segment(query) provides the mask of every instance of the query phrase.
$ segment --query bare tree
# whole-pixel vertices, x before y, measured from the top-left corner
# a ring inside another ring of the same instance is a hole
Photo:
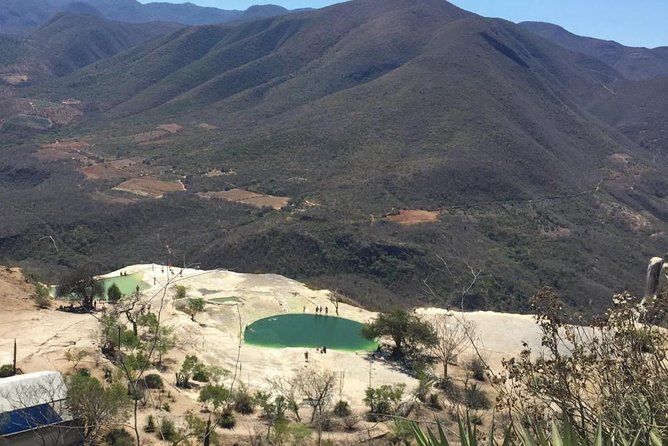
[[[333,372],[324,370],[318,371],[305,370],[298,374],[299,387],[307,402],[312,408],[311,421],[309,422],[313,423],[317,415],[322,416],[331,401],[335,389],[336,381],[336,376]]]
[[[331,301],[334,306],[336,315],[338,316],[339,314],[339,305],[341,298],[341,296],[337,289],[332,292],[331,291],[329,297],[330,303]]]
[[[301,385],[299,377],[302,375],[298,374],[290,378],[284,377],[279,377],[267,380],[276,392],[285,399],[289,410],[293,412],[297,420],[301,422],[301,418],[299,414],[299,406],[298,401]]]
[[[458,278],[452,270],[449,264],[443,256],[436,256],[444,266],[445,270],[455,281],[457,288],[457,292],[460,296],[460,306],[462,313],[464,310],[464,304],[466,295],[475,285],[479,277],[482,273],[482,269],[475,268],[471,263],[466,260],[464,260],[462,256],[457,256],[460,258],[467,268],[469,273],[469,278],[465,280]],[[429,292],[433,292],[425,280],[425,285],[429,288]]]
[[[441,315],[436,315],[428,319],[428,321],[437,336],[438,340],[432,347],[433,352],[443,364],[443,377],[447,379],[448,373],[448,364],[452,363],[456,360],[458,355],[464,351],[474,336],[475,328],[473,323],[465,320],[459,320],[446,313]]]
[[[91,354],[89,352],[82,349],[77,349],[69,348],[65,354],[65,359],[68,361],[73,363],[74,370],[76,370],[81,361]]]
[[[138,337],[138,324],[141,317],[145,314],[146,310],[147,300],[145,296],[139,292],[139,287],[137,287],[136,292],[129,296],[125,296],[116,303],[114,307],[114,312],[119,315],[124,314],[127,320],[127,322],[131,324],[134,335]],[[150,310],[150,303],[148,306]]]

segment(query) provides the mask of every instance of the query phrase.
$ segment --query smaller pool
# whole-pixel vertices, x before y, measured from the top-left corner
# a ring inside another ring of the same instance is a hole
[[[143,272],[141,271],[125,276],[119,276],[102,279],[102,283],[104,287],[104,296],[106,300],[108,290],[114,282],[119,288],[122,295],[131,295],[136,292],[136,287],[139,286],[140,291],[150,288],[150,285],[143,281]]]
[[[325,346],[329,349],[356,351],[371,351],[377,349],[377,343],[362,337],[361,332],[363,326],[361,323],[340,317],[309,314],[282,314],[257,320],[245,328],[244,337],[246,343],[259,346],[279,348],[286,347],[303,347],[312,348]]]

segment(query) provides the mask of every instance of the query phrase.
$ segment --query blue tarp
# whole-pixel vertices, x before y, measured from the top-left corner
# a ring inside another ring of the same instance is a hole
[[[62,422],[61,418],[48,403],[40,405],[34,406],[28,408],[20,409],[0,414],[0,436],[16,433],[55,423]]]

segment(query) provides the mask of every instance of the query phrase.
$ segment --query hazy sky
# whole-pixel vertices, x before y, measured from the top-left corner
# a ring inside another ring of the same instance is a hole
[[[651,47],[668,46],[668,0],[489,0],[452,0],[452,4],[487,17],[499,17],[516,22],[530,20],[555,23],[577,34],[618,41],[626,45]],[[246,9],[249,5],[272,3],[291,9],[306,7],[316,8],[339,2],[335,0],[189,0],[193,3],[225,9]],[[181,3],[186,0],[165,0],[174,3]],[[141,0],[144,4],[150,0]]]

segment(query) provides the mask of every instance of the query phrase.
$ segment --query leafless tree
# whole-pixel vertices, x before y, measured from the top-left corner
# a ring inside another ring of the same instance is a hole
[[[329,297],[330,301],[334,306],[336,315],[338,316],[339,314],[339,305],[341,296],[338,290],[334,290],[334,291],[330,293]]]
[[[81,361],[85,358],[90,355],[90,352],[82,349],[78,349],[70,348],[65,354],[65,359],[68,361],[73,363],[73,368],[76,370]]]
[[[460,306],[462,313],[464,309],[464,303],[466,295],[472,290],[482,273],[482,269],[475,268],[472,263],[466,260],[463,256],[458,256],[467,268],[469,273],[469,279],[459,279],[452,270],[450,265],[443,256],[437,255],[436,257],[440,260],[444,267],[446,272],[454,279],[457,287],[457,292],[460,296]],[[431,290],[425,280],[425,285]]]
[[[129,324],[131,324],[134,335],[138,337],[138,319],[145,311],[145,297],[137,290],[133,295],[122,298],[115,306],[114,310],[118,313],[124,314]]]
[[[438,339],[437,343],[431,349],[443,364],[443,377],[447,379],[448,373],[448,364],[452,363],[456,360],[458,355],[462,353],[470,342],[474,337],[475,328],[473,322],[455,318],[447,314],[433,315],[427,320],[436,334]]]
[[[298,422],[302,420],[299,414],[299,394],[301,386],[300,380],[301,374],[296,375],[291,377],[280,377],[269,379],[267,380],[276,392],[284,398],[287,403],[289,410],[293,412]]]
[[[312,408],[311,419],[311,423],[315,422],[316,416],[322,417],[327,407],[331,401],[336,385],[336,376],[334,372],[323,370],[319,371],[315,370],[306,370],[298,373],[298,378],[299,388],[308,403]]]

